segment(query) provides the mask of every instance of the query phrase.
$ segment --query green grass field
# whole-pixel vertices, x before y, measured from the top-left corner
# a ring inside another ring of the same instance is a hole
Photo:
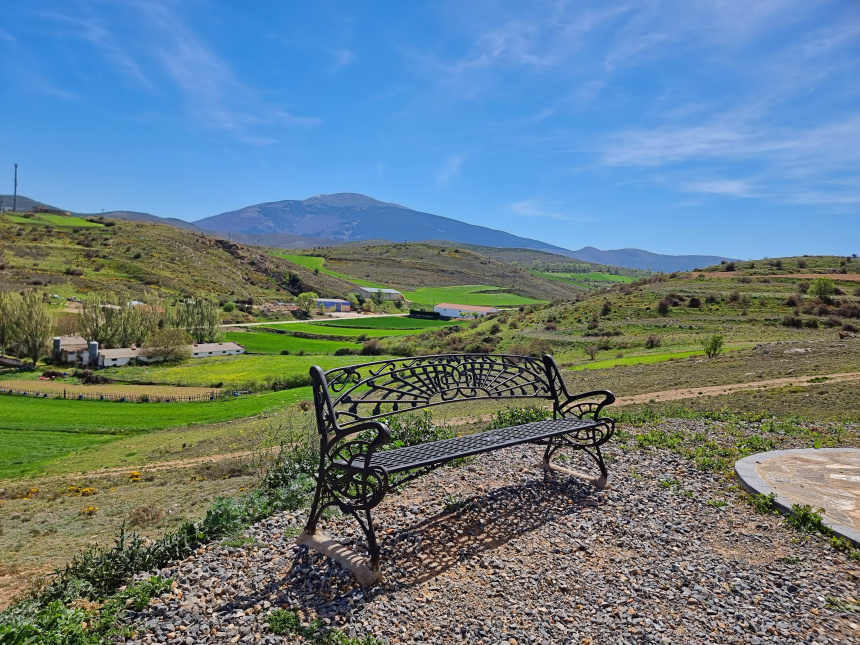
[[[261,326],[268,328],[282,330],[288,333],[298,332],[317,335],[322,337],[327,336],[334,336],[355,338],[361,336],[366,336],[370,338],[378,338],[390,336],[401,336],[417,334],[426,330],[422,329],[377,329],[346,327],[337,327],[315,323],[293,323],[283,324],[273,323]]]
[[[462,285],[450,287],[436,287],[422,288],[415,291],[402,293],[406,298],[414,302],[427,305],[445,303],[481,306],[492,306],[505,307],[546,302],[545,300],[537,300],[521,296],[504,291],[499,287],[484,285]]]
[[[265,354],[220,357],[162,366],[127,366],[106,370],[102,373],[112,378],[129,381],[150,382],[179,385],[197,385],[208,387],[219,383],[228,388],[234,386],[250,386],[255,390],[262,387],[267,377],[284,378],[308,375],[310,366],[317,364],[326,369],[361,362],[360,358],[347,356],[339,357],[322,355],[310,356],[282,356]]]
[[[114,436],[103,434],[59,432],[27,430],[29,431],[0,429],[0,480],[18,476],[38,469],[72,452],[91,449],[113,440]]]
[[[341,347],[357,348],[358,344],[342,341],[336,341],[301,338],[287,334],[280,334],[264,332],[226,332],[225,340],[235,342],[244,346],[247,352],[257,354],[280,354],[284,349],[293,354],[301,351],[307,354],[332,354]]]
[[[9,220],[16,223],[25,224],[46,224],[54,226],[73,227],[103,227],[103,223],[91,222],[81,218],[54,214],[42,213],[34,214],[30,217],[25,217],[17,215],[5,215]]]
[[[273,252],[272,255],[282,258],[299,265],[312,270],[317,270],[321,273],[334,277],[346,280],[358,285],[371,288],[386,288],[381,285],[329,270],[324,268],[325,258],[318,256],[313,256],[294,254],[286,254]]]
[[[341,328],[380,329],[425,329],[443,327],[461,323],[449,321],[413,318],[401,316],[392,316],[388,317],[367,317],[347,319],[336,319],[321,321],[313,324]]]
[[[17,396],[0,396],[0,431],[48,431],[66,433],[95,433],[109,436],[165,428],[215,423],[257,415],[267,410],[280,408],[312,395],[309,387],[255,395],[247,395],[210,402],[192,403],[125,403],[81,400],[41,399]],[[9,449],[0,445],[0,451]]]

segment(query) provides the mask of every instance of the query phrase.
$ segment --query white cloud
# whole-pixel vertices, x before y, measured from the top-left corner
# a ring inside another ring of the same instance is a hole
[[[454,177],[458,174],[465,160],[465,156],[461,154],[453,154],[446,158],[437,174],[436,179],[438,185],[443,186],[449,184]]]
[[[557,212],[552,207],[556,204],[532,198],[513,203],[509,207],[511,211],[518,215],[529,217],[533,217],[557,219],[563,220],[569,218]]]
[[[355,60],[356,56],[353,51],[344,49],[339,49],[337,50],[333,50],[329,52],[333,59],[333,64],[331,68],[331,72],[339,70],[351,64]]]
[[[753,188],[752,182],[743,180],[713,179],[708,180],[692,181],[681,184],[680,189],[685,192],[701,193],[741,198],[754,196],[755,192]]]

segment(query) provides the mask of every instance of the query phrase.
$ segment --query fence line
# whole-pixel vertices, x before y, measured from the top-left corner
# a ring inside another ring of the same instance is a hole
[[[212,391],[208,393],[199,395],[160,395],[138,394],[94,393],[48,391],[34,390],[18,388],[0,388],[0,394],[27,396],[34,398],[48,398],[74,400],[98,400],[120,402],[133,402],[137,403],[154,402],[202,402],[228,398],[252,393],[248,391]]]

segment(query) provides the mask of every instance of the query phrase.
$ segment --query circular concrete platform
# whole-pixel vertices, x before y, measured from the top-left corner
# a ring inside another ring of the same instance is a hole
[[[752,455],[736,462],[735,471],[741,483],[748,492],[766,495],[776,493],[776,507],[783,513],[788,513],[793,504],[807,504],[816,510],[824,508],[823,522],[837,534],[860,546],[860,449],[844,448],[829,448],[825,449],[802,449],[774,451]]]

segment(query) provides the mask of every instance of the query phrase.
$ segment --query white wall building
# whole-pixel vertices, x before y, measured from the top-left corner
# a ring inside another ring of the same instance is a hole
[[[494,307],[490,307],[444,303],[436,304],[433,310],[443,316],[453,318],[463,318],[482,317],[488,314],[499,313],[498,309]]]
[[[402,295],[399,291],[392,289],[371,288],[367,287],[359,287],[359,295],[366,300],[371,299],[377,292],[381,292],[385,301],[394,301],[403,299]]]
[[[217,356],[239,355],[245,353],[244,347],[234,342],[222,342],[220,343],[214,343],[194,344],[192,348],[192,358],[203,358]]]

